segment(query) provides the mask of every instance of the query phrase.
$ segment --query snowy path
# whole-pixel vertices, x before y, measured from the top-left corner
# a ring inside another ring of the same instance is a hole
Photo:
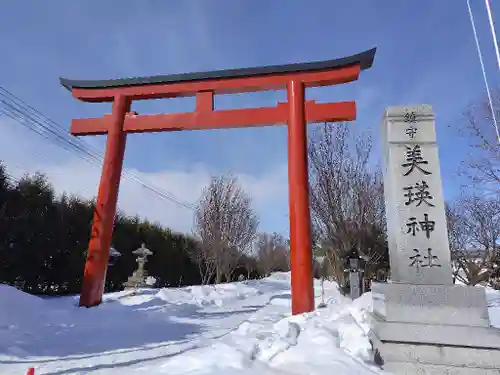
[[[128,292],[106,294],[103,305],[92,309],[77,308],[75,297],[42,299],[22,293],[8,286],[0,285],[0,374],[24,375],[29,367],[35,367],[36,375],[99,374],[179,374],[206,375],[210,374],[309,375],[321,375],[334,373],[338,375],[362,375],[383,373],[369,363],[369,343],[365,334],[368,327],[371,296],[367,294],[352,303],[338,293],[335,283],[327,283],[325,289],[328,307],[309,314],[290,317],[289,274],[276,274],[264,280],[204,287],[198,286],[156,290],[142,290],[133,296]],[[500,293],[489,292],[490,312],[500,312]]]
[[[23,300],[16,298],[21,294],[10,289],[14,306],[11,316],[3,320],[3,328],[9,320],[22,321],[22,325],[8,324],[6,335],[2,337],[1,344],[8,344],[7,336],[16,336],[9,346],[4,346],[0,358],[1,373],[24,374],[28,366],[37,367],[37,374],[108,373],[113,369],[134,367],[137,371],[144,367],[147,371],[153,363],[193,349],[209,345],[211,340],[224,336],[257,311],[265,308],[283,283],[262,282],[259,289],[247,287],[243,284],[236,287],[230,284],[213,287],[197,287],[156,291],[143,290],[137,296],[129,296],[129,291],[107,295],[104,304],[95,309],[76,309],[74,297],[45,300],[23,295]],[[226,300],[231,302],[229,308],[224,309]],[[2,294],[2,306],[5,299],[10,298]]]

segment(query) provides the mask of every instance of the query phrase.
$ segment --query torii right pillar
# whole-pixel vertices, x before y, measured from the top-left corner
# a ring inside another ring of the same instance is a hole
[[[305,88],[302,82],[291,79],[287,85],[288,111],[288,161],[289,195],[290,237],[291,261],[291,272],[293,276],[291,280],[291,294],[297,298],[292,298],[292,315],[304,312],[314,311],[314,293],[312,267],[312,250],[311,223],[309,201],[308,161],[307,144],[307,125],[305,115]]]

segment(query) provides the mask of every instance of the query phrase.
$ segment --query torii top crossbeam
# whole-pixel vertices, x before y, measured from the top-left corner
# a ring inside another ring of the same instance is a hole
[[[130,100],[138,100],[196,96],[196,112],[150,115],[142,115],[128,114],[123,127],[124,132],[147,132],[257,126],[280,124],[286,123],[287,115],[286,104],[280,103],[274,107],[214,111],[213,95],[285,89],[288,82],[292,79],[302,82],[305,87],[315,87],[339,84],[357,80],[360,70],[371,68],[376,48],[344,58],[318,62],[204,72],[109,80],[73,80],[61,78],[61,84],[73,93],[74,98],[88,102],[112,102],[117,95],[124,95]],[[355,102],[331,103],[318,104],[310,100],[306,104],[306,122],[349,121],[356,118]],[[71,130],[72,135],[103,134],[107,132],[107,116],[102,118],[73,120]]]
[[[73,119],[70,132],[74,135],[90,135],[107,134],[106,150],[85,269],[80,305],[90,307],[101,303],[108,260],[127,133],[226,128],[244,127],[288,124],[288,164],[290,215],[290,236],[292,284],[292,314],[314,310],[312,274],[311,225],[309,207],[306,123],[322,122],[349,121],[356,119],[355,101],[335,103],[317,103],[313,101],[305,101],[305,88],[310,87],[328,86],[357,80],[361,70],[371,68],[376,48],[359,54],[338,59],[319,62],[195,73],[112,80],[80,81],[61,78],[61,84],[69,90],[75,98],[88,102],[113,102],[112,113],[99,118]],[[287,102],[270,107],[223,110],[214,110],[214,95],[273,90],[287,90]],[[130,111],[131,103],[135,100],[182,97],[196,96],[196,109],[191,112],[167,114],[141,115]]]

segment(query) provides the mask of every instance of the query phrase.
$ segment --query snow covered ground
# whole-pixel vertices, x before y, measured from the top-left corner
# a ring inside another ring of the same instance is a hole
[[[135,296],[127,291],[105,295],[104,304],[92,309],[77,308],[77,297],[43,299],[26,294],[6,285],[0,285],[0,374],[24,375],[29,367],[34,367],[37,375],[96,374],[203,374],[314,375],[318,374],[357,375],[384,373],[370,363],[370,346],[366,336],[372,297],[369,292],[353,302],[339,294],[334,283],[325,283],[325,301],[328,306],[313,313],[292,317],[290,313],[289,273],[279,273],[263,280],[219,285],[149,290],[140,290]],[[500,293],[488,291],[490,314],[494,324],[500,327]],[[318,282],[315,286],[318,305],[320,288]]]

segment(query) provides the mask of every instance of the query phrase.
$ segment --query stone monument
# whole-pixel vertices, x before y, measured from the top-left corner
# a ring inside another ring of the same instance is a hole
[[[144,242],[140,248],[132,252],[135,255],[137,255],[136,261],[138,265],[137,269],[133,273],[124,284],[125,289],[138,288],[150,288],[151,286],[150,284],[146,283],[147,273],[145,269],[145,265],[147,262],[147,257],[153,254],[153,252],[146,248]]]
[[[370,336],[375,352],[375,358],[382,368],[396,374],[440,375],[444,374],[491,375],[500,375],[500,330],[490,326],[484,288],[453,285],[451,265],[433,111],[430,104],[404,107],[393,107],[386,109],[382,124],[385,196],[391,273],[391,283],[372,283],[373,305],[373,323]]]

